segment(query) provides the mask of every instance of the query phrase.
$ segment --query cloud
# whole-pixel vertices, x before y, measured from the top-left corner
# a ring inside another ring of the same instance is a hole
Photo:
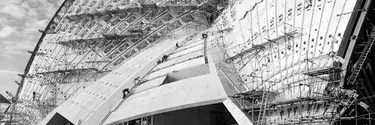
[[[36,20],[28,22],[25,23],[25,27],[30,28],[34,28],[35,30],[40,29],[44,29],[48,23],[48,20],[47,19],[43,19],[41,20]]]
[[[10,4],[14,4],[19,3],[23,0],[0,0],[0,3],[1,3],[5,5]],[[2,4],[0,4],[0,5],[1,5]]]
[[[39,30],[44,30],[48,23],[48,20],[46,19],[41,19],[43,20],[38,20],[30,21],[25,23],[23,28],[22,29],[21,33],[26,35],[29,36],[28,38],[25,39],[32,40],[37,40],[38,37],[39,39],[40,33],[38,30],[41,29]],[[31,36],[33,37],[29,37]]]
[[[7,18],[3,17],[0,17],[0,27],[5,25],[8,21]]]
[[[11,75],[18,74],[22,74],[22,72],[10,70],[0,70],[0,75]]]
[[[51,18],[57,9],[57,7],[52,3],[48,2],[48,0],[26,0],[21,4],[21,6],[26,7],[29,9],[33,9],[41,15],[38,16],[44,16],[46,18]],[[26,5],[22,5],[23,4],[28,4]]]
[[[1,41],[2,46],[0,46],[0,56],[3,56],[9,58],[13,58],[18,56],[15,55],[28,55],[30,54],[26,52],[29,50],[32,50],[34,47],[36,43],[35,42],[19,41],[21,42],[5,41]]]
[[[37,9],[33,8],[31,8],[27,2],[24,2],[19,5],[19,6],[24,8],[28,11],[27,12],[26,14],[29,19],[32,18],[30,19],[37,18],[38,18],[39,14],[38,15]]]
[[[42,16],[45,18],[51,18],[56,10],[57,10],[57,6],[53,3],[52,3],[47,0],[22,0],[24,1],[16,0],[0,0],[0,13],[19,19],[30,18],[41,18]]]
[[[24,18],[26,13],[28,12],[22,7],[18,6],[14,4],[9,4],[5,6],[4,6],[0,9],[0,13],[1,13],[17,18]]]
[[[30,20],[24,23],[24,26],[17,28],[21,30],[17,31],[16,32],[15,28],[5,28],[10,26],[6,26],[3,28],[6,30],[0,30],[0,52],[0,56],[2,56],[8,58],[14,58],[20,56],[20,55],[27,56],[30,54],[26,52],[29,50],[33,50],[40,36],[40,34],[37,29],[44,29],[48,22],[48,20],[47,19],[44,19],[40,20]],[[8,36],[12,33],[13,33],[12,37],[10,37],[6,38],[7,36]],[[9,30],[7,29],[12,29],[8,32],[4,32]],[[7,39],[5,39],[1,40],[1,38],[5,38]]]
[[[9,26],[5,26],[1,29],[0,30],[0,38],[8,37],[10,35],[14,32],[15,32],[16,28],[14,27]]]
[[[2,80],[2,84],[1,82],[0,87],[1,85],[0,90],[0,94],[6,95],[5,92],[6,91],[12,92],[16,92],[18,86],[14,82],[15,80],[19,81],[20,77],[16,74],[22,74],[22,72],[13,70],[8,69],[10,70],[4,69],[6,70],[0,70],[0,79]]]
[[[0,57],[12,58],[16,58],[20,56],[29,56],[26,50],[32,50],[37,42],[41,34],[37,31],[40,29],[45,29],[46,25],[47,25],[49,20],[58,8],[57,4],[61,4],[61,0],[58,1],[50,0],[0,0]]]
[[[0,84],[0,93],[6,90],[15,91],[17,86],[13,81],[15,80],[19,80],[18,74],[22,71],[28,60],[30,55],[26,50],[33,50],[41,34],[38,31],[38,29],[44,29],[51,18],[63,1],[64,0],[0,0],[0,58],[2,58],[2,61],[0,61],[0,78],[4,84]]]
[[[57,7],[58,7],[62,4],[64,0],[47,0],[48,2],[53,4]]]

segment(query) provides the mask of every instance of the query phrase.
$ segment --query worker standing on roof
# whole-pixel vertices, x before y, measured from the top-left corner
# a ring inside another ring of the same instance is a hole
[[[36,92],[34,90],[32,94],[33,94],[33,102],[35,100]]]
[[[131,93],[129,92],[129,88],[125,88],[122,92],[123,92],[123,99],[125,99],[126,95],[127,94]]]
[[[162,59],[162,63],[163,62],[167,61],[168,57],[168,55],[163,55]]]
[[[205,33],[202,34],[202,39],[205,39],[209,36]]]
[[[159,58],[157,61],[157,64],[160,64],[162,62]]]
[[[140,76],[139,76],[135,78],[134,79],[135,86],[136,85],[140,83]]]

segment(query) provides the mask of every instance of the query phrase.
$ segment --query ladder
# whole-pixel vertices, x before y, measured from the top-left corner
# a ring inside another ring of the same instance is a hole
[[[268,100],[268,91],[264,90],[262,95],[261,104],[260,106],[258,119],[256,123],[256,125],[263,125],[265,124],[264,120],[266,119],[264,119],[266,115],[266,112]]]
[[[358,64],[355,66],[353,71],[349,77],[347,83],[348,85],[352,85],[355,84],[356,79],[358,76],[362,68],[369,53],[370,52],[375,40],[375,28],[373,28],[372,32],[371,30],[370,38],[366,44],[357,62]]]

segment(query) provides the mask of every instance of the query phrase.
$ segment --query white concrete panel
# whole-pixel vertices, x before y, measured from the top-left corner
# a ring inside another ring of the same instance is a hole
[[[199,51],[191,53],[185,54],[187,55],[182,55],[181,57],[173,58],[168,57],[168,60],[167,61],[160,64],[155,67],[154,70],[158,70],[162,69],[166,67],[172,66],[185,61],[190,61],[189,59],[204,55],[204,53],[202,49],[201,51]]]
[[[175,58],[179,56],[187,54],[193,52],[199,51],[199,50],[203,51],[204,45],[203,44],[201,45],[195,46],[185,50],[181,51],[179,51],[170,55],[169,58]]]
[[[197,67],[192,67],[176,71],[173,72],[168,74],[168,83],[174,82],[180,80],[186,79],[188,78],[204,75],[210,73],[210,70],[208,65],[206,64],[202,64],[204,65],[195,66]]]
[[[180,63],[174,65],[170,67],[165,68],[152,73],[148,75],[145,79],[148,80],[146,79],[151,79],[157,77],[171,72],[176,71],[187,68],[197,66],[205,63],[204,61],[204,57],[199,58],[195,59]]]
[[[129,60],[129,61],[110,73],[99,80],[95,82],[90,85],[86,85],[86,88],[82,91],[69,99],[62,104],[58,108],[54,109],[70,121],[76,124],[80,119],[85,124],[91,125],[93,123],[99,123],[110,110],[115,105],[118,100],[122,99],[122,92],[121,92],[123,88],[131,88],[134,84],[134,78],[136,77],[145,75],[156,64],[156,60],[164,54],[169,53],[175,49],[175,44],[169,44],[173,41],[183,41],[187,36],[183,37],[179,37],[174,39],[168,39],[154,45],[154,47],[145,50],[139,53],[144,55],[142,56],[137,56]],[[49,119],[45,119],[38,124],[46,124]],[[160,52],[156,53],[154,52],[159,50]]]
[[[124,103],[114,112],[112,114],[104,124],[111,124],[151,115],[181,109],[199,106],[218,103],[224,101],[227,97],[219,79],[216,74],[208,74],[206,75],[200,76],[186,79],[163,85],[159,87],[147,90],[133,95],[126,99]],[[149,105],[152,104],[152,106]]]
[[[188,42],[184,44],[181,45],[183,46],[175,50],[175,52],[178,52],[183,50],[190,49],[196,46],[203,45],[203,41],[202,40],[197,38],[199,40],[197,40],[193,42]],[[199,38],[201,38],[200,36]]]
[[[144,83],[143,83],[137,87],[135,88],[134,93],[137,93],[145,90],[150,89],[154,87],[156,87],[162,84],[165,79],[166,79],[166,75],[162,77],[161,77],[148,81]]]

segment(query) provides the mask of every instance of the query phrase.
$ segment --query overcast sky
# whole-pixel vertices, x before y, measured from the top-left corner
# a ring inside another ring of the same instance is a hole
[[[48,22],[52,17],[55,12],[64,0],[0,0],[0,93],[6,96],[4,91],[11,91],[14,95],[18,86],[14,82],[15,80],[20,81],[21,78],[16,74],[23,73],[30,56],[30,54],[26,51],[33,50],[41,34],[38,31],[38,29],[44,29]]]

